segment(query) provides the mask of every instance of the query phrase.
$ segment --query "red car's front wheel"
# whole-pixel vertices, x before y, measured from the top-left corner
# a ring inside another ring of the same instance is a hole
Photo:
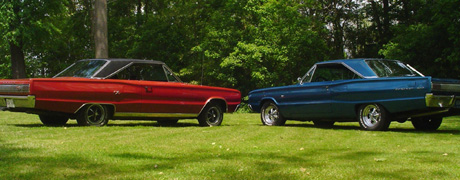
[[[220,126],[223,120],[223,111],[221,107],[218,103],[209,103],[203,110],[199,116],[198,119],[200,125],[203,126]]]

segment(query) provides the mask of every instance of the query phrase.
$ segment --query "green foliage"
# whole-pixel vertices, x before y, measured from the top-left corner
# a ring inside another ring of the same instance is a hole
[[[460,68],[458,65],[460,61],[460,1],[456,0],[448,0],[444,1],[425,2],[417,11],[410,23],[395,26],[396,36],[379,52],[387,58],[399,59],[412,64],[427,75],[441,77],[460,78]]]
[[[62,30],[67,20],[67,6],[68,1],[64,0],[54,1],[25,0],[23,1],[3,1],[0,5],[0,36],[4,37],[0,43],[2,47],[9,47],[9,43],[13,43],[20,47],[25,55],[28,76],[32,77],[39,76],[49,76],[49,71],[53,72],[53,65],[60,63],[56,58],[56,52],[62,51],[62,47],[67,46],[62,42],[67,40]],[[9,62],[12,56],[6,56],[5,59],[1,59],[2,62]],[[2,72],[7,72],[4,66],[0,67]]]
[[[357,122],[351,123],[337,123],[333,129],[315,128],[311,122],[288,121],[286,126],[280,127],[261,126],[260,114],[225,114],[222,126],[214,127],[199,127],[197,120],[182,120],[175,126],[161,127],[158,123],[150,121],[110,121],[106,127],[79,127],[73,119],[64,127],[44,127],[37,116],[23,113],[0,112],[0,179],[230,179],[393,179],[460,179],[460,174],[458,170],[460,162],[459,147],[460,122],[458,117],[446,119],[438,131],[428,133],[414,130],[410,122],[402,123],[392,123],[388,132],[377,132],[361,131]]]

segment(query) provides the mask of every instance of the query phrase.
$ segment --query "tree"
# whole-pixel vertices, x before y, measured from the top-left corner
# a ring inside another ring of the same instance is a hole
[[[5,0],[0,3],[0,34],[3,38],[2,44],[6,44],[9,48],[12,78],[23,78],[27,77],[26,70],[26,56],[27,49],[31,49],[42,45],[44,39],[51,36],[52,34],[59,33],[59,29],[53,23],[53,19],[59,14],[65,10],[65,1],[51,1],[29,0],[24,0],[20,1],[14,0]]]
[[[94,27],[95,52],[95,57],[98,58],[108,58],[108,44],[107,15],[107,0],[95,0]]]
[[[380,52],[383,55],[387,58],[395,59],[399,59],[411,64],[416,67],[427,75],[434,75],[438,77],[460,78],[458,71],[460,71],[459,62],[460,64],[460,32],[460,1],[456,0],[434,1],[427,1],[411,0],[404,7],[409,9],[403,11],[413,12],[410,19],[404,19],[403,24],[399,24],[394,27],[396,36],[391,39],[389,43],[384,46]]]

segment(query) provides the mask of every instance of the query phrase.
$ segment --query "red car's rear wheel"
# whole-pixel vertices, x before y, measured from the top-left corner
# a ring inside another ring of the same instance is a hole
[[[98,104],[89,104],[91,105],[87,105],[80,110],[77,115],[77,121],[79,125],[86,126],[103,126],[107,124],[108,122],[108,114],[109,116],[108,110],[105,106]]]

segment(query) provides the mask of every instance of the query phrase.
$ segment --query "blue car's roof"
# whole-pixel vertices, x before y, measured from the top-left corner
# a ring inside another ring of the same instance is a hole
[[[315,63],[318,65],[323,64],[341,63],[349,67],[353,70],[357,72],[366,78],[373,78],[377,77],[377,76],[374,71],[370,68],[366,62],[367,61],[372,60],[376,60],[395,61],[395,60],[375,59],[369,58],[367,59],[345,59],[333,60]]]

